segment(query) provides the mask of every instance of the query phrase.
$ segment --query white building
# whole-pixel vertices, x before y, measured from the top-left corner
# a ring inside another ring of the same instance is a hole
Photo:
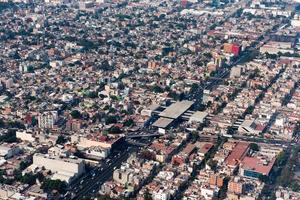
[[[53,128],[56,121],[57,121],[58,117],[57,111],[50,111],[43,113],[38,116],[38,122],[39,128],[47,128],[51,129]]]
[[[152,195],[153,200],[169,200],[171,196],[168,190],[164,190],[162,189],[158,191],[154,191]]]
[[[33,142],[37,139],[33,136],[33,133],[32,132],[28,132],[25,130],[22,131],[21,129],[20,131],[16,131],[16,138],[17,138],[23,141],[29,142]]]
[[[85,151],[85,154],[89,157],[97,159],[101,158],[105,158],[109,155],[110,149],[111,148],[103,148],[98,146],[94,146],[94,147],[87,148]]]
[[[33,155],[33,164],[23,171],[23,175],[29,171],[35,172],[35,171],[44,167],[45,169],[49,170],[54,174],[52,177],[53,180],[59,179],[59,180],[68,182],[69,183],[77,177],[84,173],[85,169],[85,165],[82,159],[67,159],[65,158],[63,159],[57,156],[50,157],[50,156],[46,154],[38,154],[38,153]]]

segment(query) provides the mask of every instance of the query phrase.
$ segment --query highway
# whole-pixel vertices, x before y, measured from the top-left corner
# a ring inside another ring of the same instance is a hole
[[[69,191],[72,191],[66,199],[79,200],[92,197],[94,195],[98,192],[102,184],[110,178],[111,178],[113,173],[114,169],[120,167],[122,162],[126,161],[130,154],[138,149],[136,148],[128,147],[122,152],[114,154],[107,159],[105,163],[104,161],[100,166],[98,166],[87,174],[87,175],[79,179],[74,183],[70,186]]]

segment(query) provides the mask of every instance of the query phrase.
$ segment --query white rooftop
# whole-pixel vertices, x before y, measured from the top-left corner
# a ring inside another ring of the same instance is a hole
[[[174,103],[168,107],[162,112],[159,115],[159,116],[173,119],[177,119],[179,117],[191,107],[194,103],[193,101],[179,101],[175,103]]]

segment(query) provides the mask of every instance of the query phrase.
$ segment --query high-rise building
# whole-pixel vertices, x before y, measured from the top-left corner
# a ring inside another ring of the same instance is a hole
[[[38,124],[39,128],[46,129],[51,129],[53,128],[55,123],[56,123],[58,116],[57,111],[48,111],[43,113],[38,116]]]

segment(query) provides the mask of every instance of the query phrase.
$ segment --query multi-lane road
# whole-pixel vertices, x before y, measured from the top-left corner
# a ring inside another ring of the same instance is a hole
[[[130,154],[131,154],[138,149],[134,147],[125,146],[127,147],[121,152],[115,152],[107,159],[85,175],[73,183],[69,188],[69,192],[64,199],[80,200],[88,198],[90,198],[98,192],[101,185],[111,177],[112,177],[113,172],[116,168],[120,167],[122,162],[124,162],[128,158]]]

